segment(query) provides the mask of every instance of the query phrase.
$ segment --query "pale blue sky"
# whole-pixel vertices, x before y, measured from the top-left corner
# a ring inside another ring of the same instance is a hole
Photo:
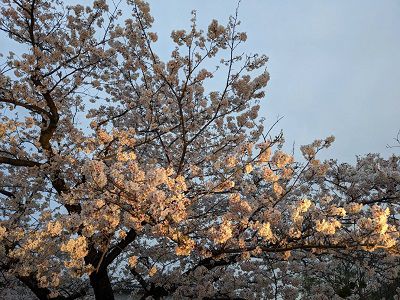
[[[392,142],[400,127],[399,115],[400,111],[400,10],[400,0],[339,0],[335,1],[317,0],[290,1],[286,0],[242,0],[239,16],[242,21],[241,29],[248,33],[248,41],[242,49],[247,52],[266,54],[270,59],[268,67],[271,77],[265,100],[261,104],[261,116],[266,117],[266,125],[271,124],[280,116],[285,116],[276,129],[283,129],[289,149],[295,141],[297,148],[302,144],[310,143],[316,138],[323,138],[332,134],[337,137],[333,147],[322,155],[323,158],[337,158],[342,161],[354,162],[355,155],[372,152],[381,153],[386,157],[395,151],[399,155],[400,149],[387,149],[386,145]],[[235,12],[237,1],[225,0],[149,0],[155,20],[154,30],[158,33],[159,38],[158,47],[166,58],[169,54],[166,49],[172,46],[169,40],[170,32],[174,29],[189,28],[190,11],[196,8],[200,27],[205,28],[213,18],[225,23],[229,15]],[[2,44],[1,51],[11,45]]]
[[[399,115],[400,109],[400,0],[341,0],[337,1],[317,0],[290,1],[286,0],[242,0],[240,10],[241,28],[248,33],[249,38],[243,50],[267,54],[270,59],[268,66],[271,78],[265,101],[261,104],[261,115],[267,117],[267,124],[273,123],[278,116],[284,116],[278,127],[283,129],[289,145],[295,141],[297,146],[332,134],[336,136],[336,141],[330,150],[325,152],[324,158],[337,158],[342,161],[354,161],[355,155],[376,152],[387,156],[394,152],[400,153],[398,149],[387,149],[386,145],[392,142],[400,127]],[[167,1],[149,0],[155,20],[154,30],[158,33],[162,47],[167,42],[171,30],[175,28],[188,28],[191,10],[196,8],[199,24],[205,27],[211,19],[225,20],[235,11],[236,1],[220,0],[171,0]]]

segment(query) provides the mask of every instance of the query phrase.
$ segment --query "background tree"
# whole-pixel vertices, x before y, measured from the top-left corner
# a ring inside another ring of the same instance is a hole
[[[41,299],[78,299],[92,290],[96,299],[114,299],[113,286],[131,287],[143,298],[159,299],[163,297],[216,299],[251,298],[293,299],[305,293],[301,275],[321,277],[318,269],[333,257],[360,253],[392,257],[398,253],[398,232],[399,166],[397,157],[385,160],[373,155],[361,159],[356,167],[317,160],[315,155],[334,141],[332,136],[302,148],[305,160],[301,164],[282,151],[283,137],[267,133],[258,119],[259,100],[263,98],[269,76],[265,69],[266,56],[237,54],[247,35],[238,30],[237,12],[224,27],[214,19],[205,32],[197,28],[195,11],[189,31],[177,30],[170,35],[175,45],[169,61],[163,62],[152,48],[158,37],[151,29],[152,21],[148,4],[139,0],[128,2],[133,18],[119,22],[120,11],[103,1],[94,1],[92,6],[65,6],[59,1],[29,0],[2,0],[0,27],[21,50],[3,57],[0,91],[1,120],[0,177],[1,206],[0,239],[1,270],[7,279],[17,279]],[[209,84],[211,78],[222,87],[215,91]]]

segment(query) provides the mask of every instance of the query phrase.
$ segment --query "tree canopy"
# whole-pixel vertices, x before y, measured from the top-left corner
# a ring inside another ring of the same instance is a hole
[[[400,171],[399,156],[384,159],[376,154],[359,157],[355,166],[317,159],[317,153],[333,144],[334,138],[328,137],[301,147],[304,159],[296,162],[292,154],[283,151],[284,135],[265,128],[258,114],[269,78],[266,55],[243,54],[238,50],[248,37],[240,31],[237,11],[224,26],[214,19],[205,30],[198,28],[194,11],[189,30],[173,30],[171,37],[174,48],[168,61],[163,61],[154,49],[158,36],[151,28],[153,21],[148,4],[141,0],[128,0],[132,18],[122,20],[118,5],[101,0],[94,1],[91,6],[67,6],[58,0],[1,0],[0,29],[7,34],[11,51],[1,56],[0,91],[0,268],[0,292],[13,284],[26,286],[38,299],[77,299],[94,294],[95,299],[114,299],[115,289],[128,289],[143,299],[158,299],[169,296],[179,299],[294,299],[298,297],[363,299],[382,296],[380,286],[389,291],[398,276]]]

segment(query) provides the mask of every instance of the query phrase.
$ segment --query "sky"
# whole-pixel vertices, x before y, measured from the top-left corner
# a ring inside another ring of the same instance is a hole
[[[279,115],[284,117],[275,128],[283,130],[287,144],[291,149],[294,142],[297,149],[302,145],[333,134],[337,139],[331,148],[322,153],[321,158],[335,158],[344,162],[354,162],[357,155],[369,153],[380,153],[386,158],[392,153],[400,153],[400,148],[386,148],[387,144],[395,144],[394,140],[400,128],[400,0],[340,0],[336,1],[318,0],[291,1],[285,0],[241,0],[239,16],[242,22],[240,29],[247,32],[248,40],[243,48],[245,52],[266,54],[269,58],[268,69],[271,77],[265,98],[261,103],[261,116],[266,117],[266,125],[274,123]],[[205,28],[212,19],[226,21],[229,15],[234,13],[238,2],[225,0],[172,0],[166,1],[150,0],[151,11],[155,19],[154,30],[158,33],[161,49],[166,49],[171,30],[179,28],[185,29],[189,28],[190,11],[196,9],[199,25]]]
[[[335,1],[317,0],[292,1],[286,0],[242,0],[239,9],[239,17],[242,22],[241,30],[247,32],[248,40],[242,48],[243,52],[266,54],[269,58],[268,68],[271,78],[261,105],[260,116],[266,118],[266,128],[274,123],[278,117],[283,117],[276,127],[276,133],[283,129],[288,149],[292,149],[294,142],[296,150],[301,145],[310,143],[314,140],[334,135],[337,139],[331,148],[322,153],[321,159],[335,158],[343,162],[354,162],[357,155],[363,155],[367,153],[380,153],[386,158],[392,153],[399,154],[400,148],[387,148],[388,144],[395,144],[394,139],[400,129],[400,35],[400,0],[339,0]],[[158,47],[160,56],[168,58],[172,43],[169,38],[172,29],[188,29],[190,25],[191,11],[196,9],[199,27],[206,29],[211,19],[216,19],[225,24],[229,16],[235,12],[237,1],[225,0],[167,0],[149,0],[152,13],[155,19],[153,30],[157,32],[159,37]],[[78,1],[82,4],[90,1]],[[69,4],[77,1],[69,0]]]

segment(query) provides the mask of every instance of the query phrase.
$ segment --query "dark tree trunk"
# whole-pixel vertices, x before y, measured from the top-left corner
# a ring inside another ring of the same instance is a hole
[[[43,300],[48,300],[48,295],[50,294],[50,290],[46,288],[40,288],[34,277],[24,276],[18,276],[17,278],[22,282],[35,294],[38,299]]]
[[[106,268],[100,268],[97,272],[93,272],[90,276],[90,282],[92,287],[94,291],[95,297],[96,300],[115,300],[114,295],[111,283]]]

